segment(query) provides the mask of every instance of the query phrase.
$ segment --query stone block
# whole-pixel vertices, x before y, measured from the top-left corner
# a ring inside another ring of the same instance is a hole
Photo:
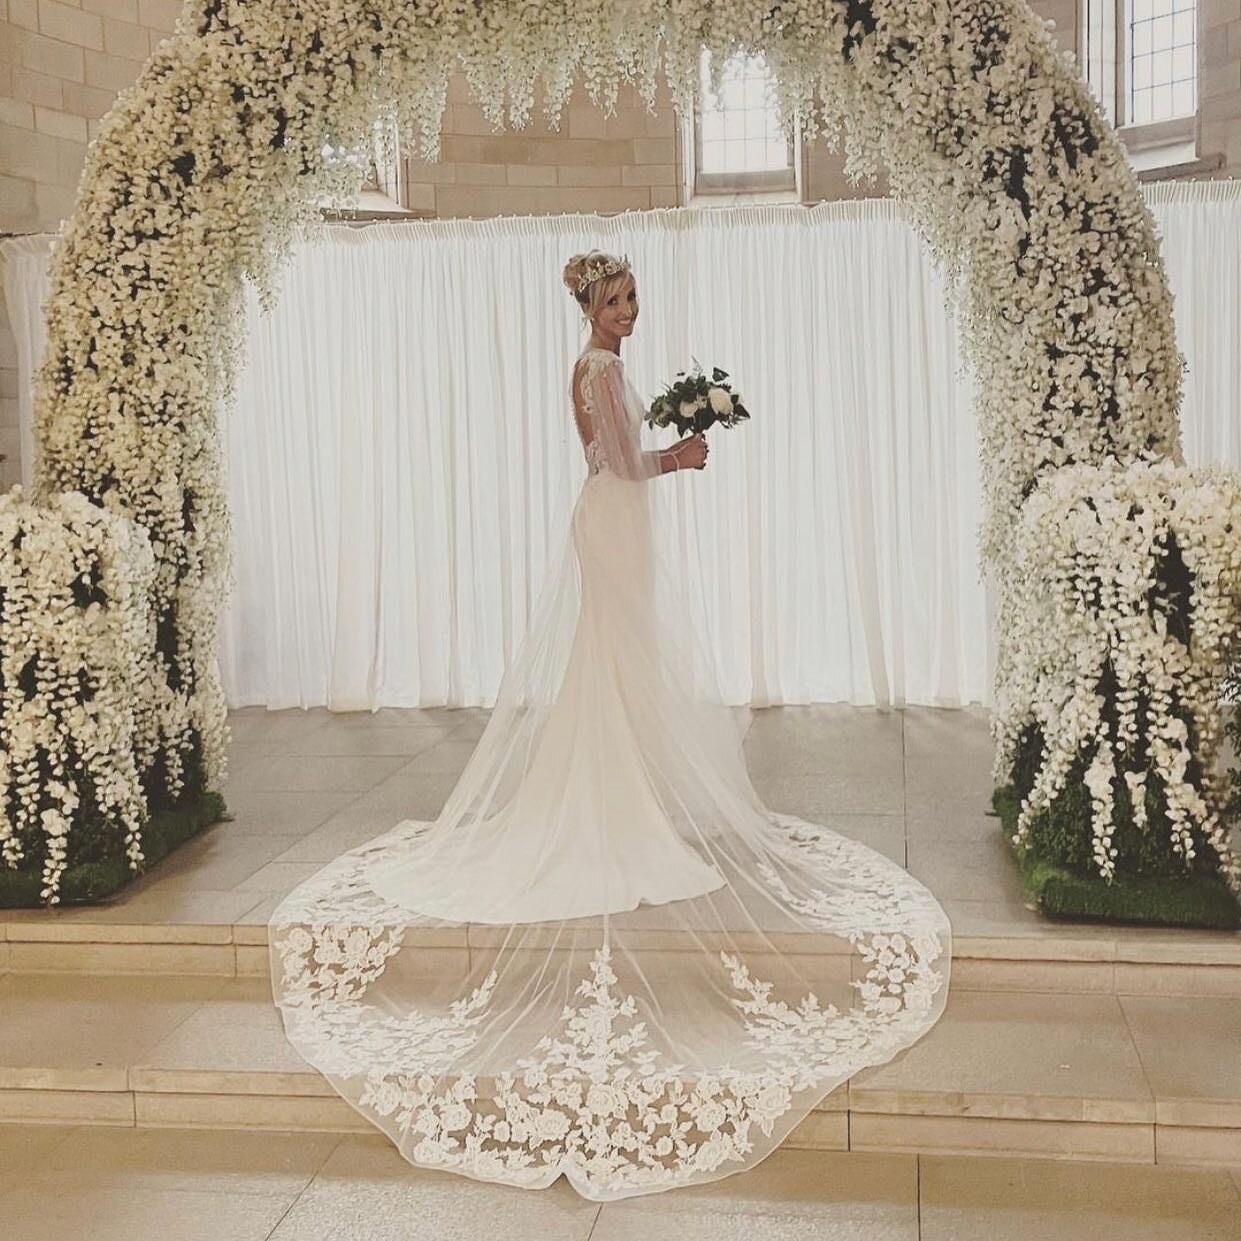
[[[86,51],[85,56],[85,84],[91,87],[111,91],[113,96],[134,83],[141,72],[142,62],[104,52]]]
[[[36,129],[41,133],[85,143],[88,139],[86,118],[70,113],[36,106],[34,112]]]
[[[628,186],[675,186],[677,182],[676,167],[671,165],[642,165],[635,167],[624,167],[622,184]]]
[[[63,110],[84,116],[89,120],[102,118],[110,109],[115,99],[115,92],[75,82],[63,84]]]
[[[32,179],[8,176],[0,176],[0,230],[19,232],[33,230],[37,216],[34,197],[35,183]]]
[[[9,177],[37,182],[55,182],[57,174],[57,155],[53,140],[38,141],[31,130],[0,123],[0,166]]]
[[[553,166],[531,165],[507,165],[507,183],[516,186],[539,186],[544,187],[557,185],[557,176],[558,170]]]
[[[456,166],[456,183],[464,185],[504,185],[506,181],[506,167],[502,164],[493,164],[460,162]]]
[[[638,164],[675,164],[676,158],[675,140],[672,136],[664,138],[649,138],[635,139],[633,143],[634,162]]]
[[[82,0],[82,7],[85,11],[98,14],[102,17],[115,21],[137,24],[139,20],[138,0]]]
[[[44,107],[59,109],[63,106],[63,87],[59,79],[13,66],[11,72],[11,94],[13,98]]]
[[[622,185],[622,169],[614,166],[600,165],[560,165],[556,170],[558,184],[563,186],[580,187],[618,186]]]
[[[73,187],[64,185],[40,185],[36,187],[35,198],[40,220],[49,231],[57,231],[61,222],[71,217],[76,200],[76,183]]]
[[[138,0],[138,22],[145,26],[171,33],[175,30],[176,23],[183,7],[181,0]]]
[[[82,48],[40,34],[21,33],[17,42],[18,50],[18,65],[24,69],[73,82],[83,82],[85,78],[84,52]]]
[[[0,98],[0,123],[22,129],[35,129],[34,109],[30,103],[12,98]]]
[[[103,50],[103,35],[102,22],[99,16],[54,0],[39,0],[39,26],[41,33],[69,44],[88,49]]]
[[[151,40],[149,31],[140,25],[108,18],[103,18],[104,49],[106,52],[140,62],[146,61],[151,49]]]
[[[38,11],[38,0],[9,0],[8,7],[8,20],[15,26],[21,29],[33,32],[37,32],[39,28]]]

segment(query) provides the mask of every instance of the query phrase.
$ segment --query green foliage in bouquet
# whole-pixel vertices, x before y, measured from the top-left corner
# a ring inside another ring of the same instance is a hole
[[[695,370],[680,373],[653,402],[646,416],[647,423],[654,427],[674,426],[680,436],[704,432],[714,424],[731,427],[751,417],[739,394],[735,393],[727,382],[729,373],[718,367],[713,368],[710,380],[695,359]]]

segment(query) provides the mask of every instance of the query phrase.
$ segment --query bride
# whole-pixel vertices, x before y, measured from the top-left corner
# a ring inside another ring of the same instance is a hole
[[[662,473],[704,468],[710,452],[701,434],[661,451],[641,447],[643,404],[626,376],[619,349],[639,316],[635,279],[626,260],[595,251],[570,259],[563,276],[593,330],[571,373],[572,412],[588,470],[518,653],[504,674],[486,729],[436,820],[406,820],[328,864],[279,903],[268,926],[273,994],[292,1046],[414,1163],[513,1185],[544,1188],[563,1174],[581,1195],[599,1202],[712,1180],[752,1166],[777,1147],[827,1094],[862,1068],[887,1062],[932,1027],[947,1002],[951,925],[933,895],[899,865],[852,838],[764,807],[747,774],[737,713],[721,700],[702,620],[693,613],[670,546],[677,520]]]

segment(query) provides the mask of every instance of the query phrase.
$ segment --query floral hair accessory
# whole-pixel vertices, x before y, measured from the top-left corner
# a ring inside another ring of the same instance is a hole
[[[608,258],[592,260],[586,264],[584,272],[577,282],[576,293],[580,294],[593,282],[604,277],[622,272],[627,272],[631,269],[627,255],[619,258]]]

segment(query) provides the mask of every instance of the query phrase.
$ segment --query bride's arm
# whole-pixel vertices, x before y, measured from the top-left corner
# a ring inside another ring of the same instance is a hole
[[[575,411],[581,421],[584,442],[595,441],[598,445],[597,450],[614,474],[638,482],[680,468],[679,446],[662,450],[643,450],[640,445],[639,424],[626,408],[626,399],[619,358],[594,353],[579,363],[575,371],[573,388]]]

